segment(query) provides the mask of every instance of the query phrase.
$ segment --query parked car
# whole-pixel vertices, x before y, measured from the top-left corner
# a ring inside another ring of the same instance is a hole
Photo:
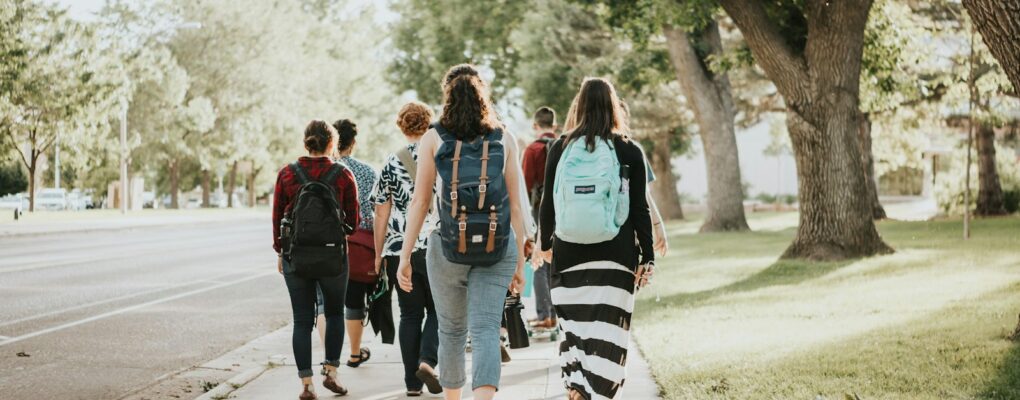
[[[67,193],[65,189],[48,188],[39,191],[36,196],[35,203],[36,209],[40,210],[55,211],[63,210],[67,208]]]
[[[12,194],[0,197],[0,209],[16,209],[27,210],[28,206],[28,201],[27,196],[23,193],[16,194]]]

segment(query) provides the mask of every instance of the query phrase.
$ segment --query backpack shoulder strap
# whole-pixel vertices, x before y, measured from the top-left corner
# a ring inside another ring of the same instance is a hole
[[[342,172],[347,168],[341,163],[335,161],[330,167],[324,174],[320,176],[319,181],[325,184],[330,187],[334,184],[339,177]]]
[[[396,153],[397,158],[407,171],[409,175],[412,185],[415,183],[416,179],[417,164],[413,156],[407,146],[402,146]]]
[[[289,167],[294,174],[298,178],[298,183],[302,185],[310,181],[310,179],[306,171],[302,168],[298,162],[295,162],[289,165]]]

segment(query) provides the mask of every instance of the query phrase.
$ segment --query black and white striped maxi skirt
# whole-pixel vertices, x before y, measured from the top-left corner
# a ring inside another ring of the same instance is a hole
[[[631,269],[612,261],[592,261],[568,267],[560,271],[551,293],[560,326],[563,332],[560,350],[562,374],[567,387],[580,391],[589,399],[612,399],[616,396],[626,377],[626,364],[630,331],[631,316],[634,304],[634,274]]]

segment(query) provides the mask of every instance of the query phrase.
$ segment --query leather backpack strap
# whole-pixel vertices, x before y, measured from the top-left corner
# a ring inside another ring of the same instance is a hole
[[[459,181],[458,174],[461,151],[463,143],[461,140],[457,140],[455,146],[455,152],[452,160],[451,183],[451,193],[450,193],[452,205],[451,210],[451,217],[455,217],[458,209],[458,187]]]
[[[483,209],[487,190],[488,174],[489,147],[490,141],[486,139],[483,143],[483,150],[481,158],[481,174],[479,180],[479,197],[478,208],[479,210]]]

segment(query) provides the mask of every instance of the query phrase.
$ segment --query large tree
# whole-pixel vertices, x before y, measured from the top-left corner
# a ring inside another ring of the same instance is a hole
[[[510,34],[520,23],[526,11],[534,5],[532,1],[423,0],[422,0],[406,0],[400,2],[394,7],[402,16],[394,28],[393,41],[398,53],[389,68],[391,82],[400,90],[413,90],[420,99],[430,104],[439,104],[442,99],[440,80],[449,67],[462,63],[474,63],[492,70],[496,74],[491,81],[495,99],[500,100],[513,85],[510,81],[519,58],[514,46],[510,41]]]
[[[711,68],[712,60],[723,57],[724,50],[719,27],[713,16],[717,7],[713,1],[691,0],[680,1],[664,0],[639,2],[616,0],[588,0],[584,2],[603,5],[610,25],[619,27],[640,45],[646,46],[648,42],[663,38],[675,80],[679,83],[688,108],[693,111],[698,133],[702,139],[708,182],[707,214],[700,231],[731,231],[748,230],[743,204],[744,195],[735,132],[736,109],[727,70]]]
[[[974,26],[980,33],[990,52],[998,62],[1012,85],[1012,95],[1020,97],[1020,32],[1020,0],[964,0],[963,4],[970,16]],[[976,131],[979,173],[979,190],[975,212],[979,215],[1000,215],[1006,213],[1001,186],[996,168],[995,147],[995,133],[993,127],[983,122]]]
[[[998,60],[1013,86],[1015,95],[1020,92],[1020,0],[963,0],[963,4],[993,56]]]
[[[872,0],[848,0],[835,2],[826,0],[785,1],[766,4],[752,0],[719,0],[722,6],[739,28],[756,60],[776,86],[787,108],[787,123],[797,165],[800,206],[800,223],[794,240],[782,257],[818,260],[839,260],[893,252],[879,235],[872,218],[872,206],[867,190],[869,184],[862,164],[860,96],[859,90],[864,34]]]
[[[92,29],[67,17],[66,12],[53,6],[26,0],[18,0],[13,3],[13,15],[7,10],[2,27],[5,38],[3,48],[3,82],[0,86],[0,97],[3,101],[0,118],[0,130],[7,138],[6,144],[15,150],[28,172],[29,188],[29,210],[33,212],[38,181],[37,176],[41,157],[53,149],[60,137],[84,134],[109,115],[111,86],[100,77],[102,57],[97,54],[98,46]]]

